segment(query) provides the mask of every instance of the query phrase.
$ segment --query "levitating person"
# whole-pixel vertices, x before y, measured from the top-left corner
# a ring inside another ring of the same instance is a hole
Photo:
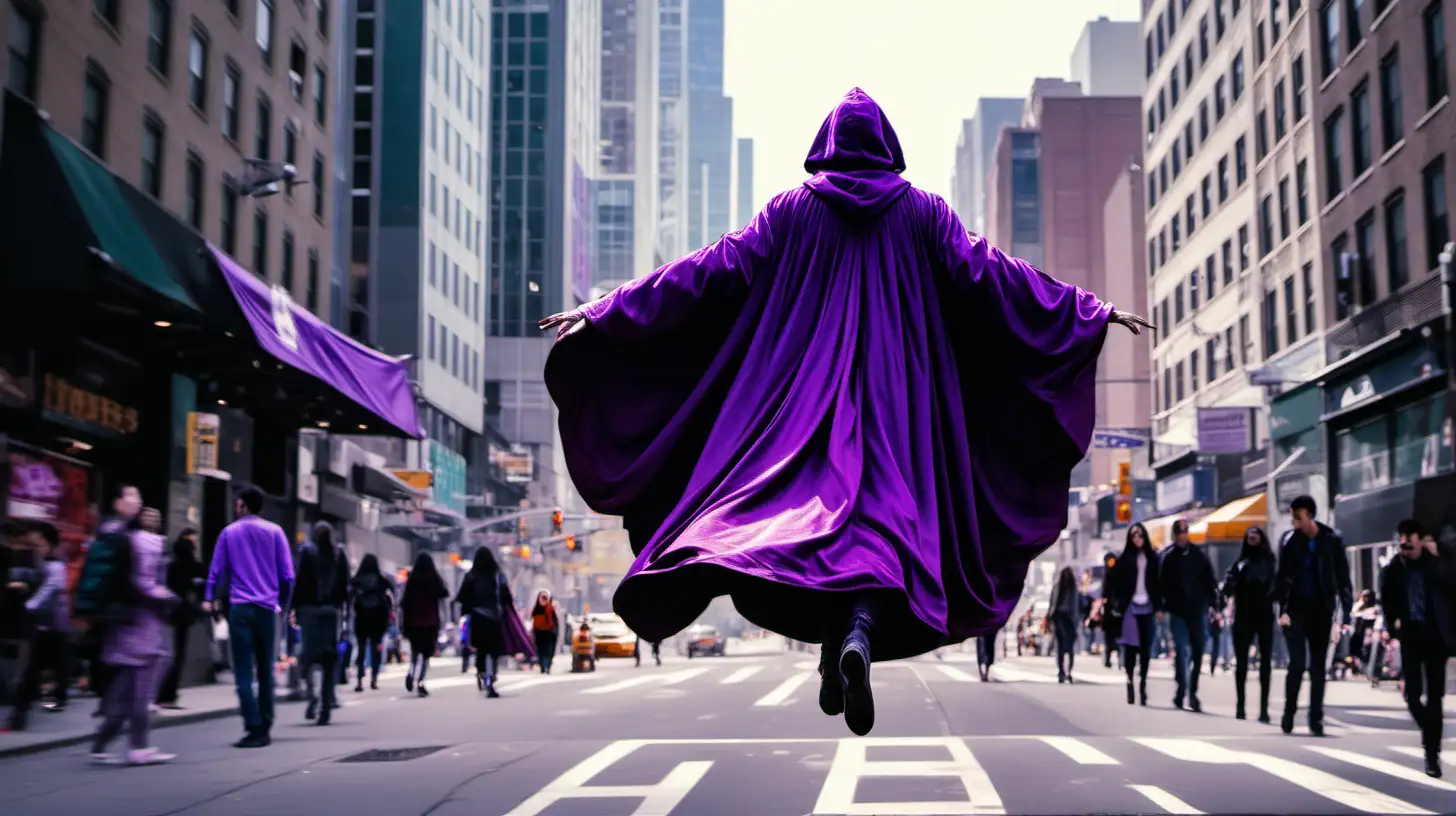
[[[566,460],[577,488],[594,510],[623,516],[638,558],[615,594],[613,609],[645,640],[667,639],[694,621],[715,596],[726,594],[753,624],[796,640],[822,643],[820,707],[863,735],[873,727],[870,662],[919,655],[1002,627],[1020,596],[1029,563],[1056,539],[1065,522],[1070,469],[1083,457],[1093,426],[1095,364],[1110,322],[1138,332],[1148,323],[1003,253],[966,229],[944,201],[901,178],[906,165],[896,134],[876,102],[855,88],[827,116],[804,164],[812,178],[773,199],[746,227],[575,310],[541,321],[559,332],[544,375],[557,406]]]

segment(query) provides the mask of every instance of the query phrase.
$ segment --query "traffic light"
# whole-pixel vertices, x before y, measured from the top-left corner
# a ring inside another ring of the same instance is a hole
[[[518,551],[519,557],[523,559],[530,559],[532,552],[529,545],[521,545]]]
[[[1115,506],[1115,516],[1117,524],[1127,524],[1131,522],[1132,518],[1131,500],[1126,497],[1118,497]]]
[[[553,532],[557,534],[561,533],[564,523],[564,517],[563,513],[560,509],[556,509],[552,515]]]
[[[578,545],[577,541],[574,535],[567,535],[564,540],[566,548],[570,551],[574,551],[577,549]]]

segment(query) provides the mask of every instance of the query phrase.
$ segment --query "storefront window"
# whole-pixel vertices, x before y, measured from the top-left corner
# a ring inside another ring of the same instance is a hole
[[[1339,433],[1337,438],[1339,457],[1339,492],[1345,494],[1358,493],[1387,486],[1390,482],[1390,451],[1388,443],[1386,420],[1381,418]]]
[[[1453,465],[1452,436],[1446,427],[1445,394],[1438,394],[1432,397],[1401,409],[1395,413],[1395,480],[1403,482],[1432,476],[1451,470]]]

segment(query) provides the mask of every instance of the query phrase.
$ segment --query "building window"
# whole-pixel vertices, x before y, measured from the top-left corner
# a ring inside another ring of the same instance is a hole
[[[267,276],[267,260],[268,216],[266,211],[255,205],[253,232],[253,271],[255,275],[266,280]]]
[[[1278,353],[1280,340],[1278,326],[1277,293],[1274,289],[1265,292],[1262,304],[1263,350],[1264,358],[1269,359]]]
[[[1268,118],[1266,109],[1261,108],[1257,111],[1255,122],[1256,156],[1258,160],[1262,160],[1268,153],[1269,148],[1268,135]]]
[[[314,181],[313,215],[321,220],[324,214],[326,189],[327,185],[324,155],[320,152],[314,151],[312,177]]]
[[[1394,197],[1388,200],[1384,206],[1384,220],[1389,290],[1393,294],[1405,286],[1410,280],[1404,195],[1398,192]]]
[[[1200,22],[1198,38],[1199,44],[1199,62],[1200,66],[1207,62],[1209,55],[1209,19],[1206,14]]]
[[[147,40],[147,57],[148,65],[163,76],[167,76],[170,51],[171,17],[172,13],[170,0],[150,0],[150,5]]]
[[[1342,192],[1343,188],[1341,161],[1342,153],[1340,136],[1343,124],[1343,111],[1338,110],[1325,121],[1326,163],[1325,169],[1327,190],[1326,202],[1332,200]]]
[[[159,118],[149,112],[144,114],[141,150],[141,173],[140,188],[155,199],[161,200],[162,192],[162,177],[165,135],[164,126]]]
[[[1221,122],[1226,113],[1226,105],[1224,89],[1225,77],[1218,77],[1215,82],[1214,92],[1215,110],[1215,122]]]
[[[1393,49],[1382,60],[1379,70],[1379,78],[1381,95],[1382,141],[1382,149],[1389,152],[1403,137],[1403,110],[1399,55],[1397,50]]]
[[[1231,101],[1236,102],[1241,98],[1245,85],[1244,56],[1241,49],[1234,57],[1231,68]]]
[[[1317,304],[1314,281],[1313,262],[1304,264],[1301,271],[1304,296],[1304,329],[1306,335],[1316,331],[1316,308]]]
[[[1453,470],[1453,448],[1450,439],[1446,402],[1448,394],[1440,393],[1395,411],[1394,458],[1394,477],[1397,482],[1405,482],[1436,475]]]
[[[298,134],[292,122],[285,120],[283,131],[283,142],[282,159],[284,163],[296,165]],[[286,195],[292,196],[291,184]]]
[[[1195,391],[1198,389],[1199,381],[1199,351],[1195,349],[1190,353],[1189,360],[1190,390]]]
[[[255,147],[254,157],[265,160],[269,159],[271,151],[271,104],[266,96],[259,94],[257,99]]]
[[[326,40],[328,39],[330,26],[330,8],[328,0],[314,0],[316,11],[316,30],[319,36]]]
[[[436,358],[436,318],[431,314],[428,318],[427,351],[427,358],[433,362]]]
[[[1322,77],[1329,77],[1338,68],[1340,60],[1340,34],[1341,20],[1339,0],[1327,0],[1320,11],[1320,52]]]
[[[201,230],[204,212],[204,192],[203,188],[204,170],[204,164],[202,158],[196,153],[188,151],[185,172],[185,189],[184,216],[188,224],[197,230]]]
[[[1294,119],[1296,123],[1304,119],[1306,110],[1305,101],[1306,83],[1304,55],[1300,54],[1293,59],[1291,70],[1291,84]]]
[[[8,36],[8,70],[6,89],[33,100],[36,94],[41,17],[36,7],[28,0],[11,0],[11,21]]]
[[[1248,314],[1244,314],[1239,317],[1238,328],[1240,356],[1239,361],[1242,366],[1247,367],[1254,361],[1253,348],[1253,338],[1250,329],[1250,319]]]
[[[199,111],[206,111],[207,101],[208,59],[209,42],[205,31],[195,27],[191,33],[189,41],[188,61],[189,103]]]
[[[1172,396],[1172,369],[1164,369],[1163,374],[1163,405],[1165,409],[1169,408],[1173,405]]]
[[[315,65],[313,75],[313,88],[314,110],[316,123],[321,126],[325,125],[327,120],[327,85],[325,69],[322,65]]]
[[[310,312],[317,312],[319,305],[318,299],[320,288],[320,262],[318,249],[309,248],[307,255],[307,272],[305,305]]]
[[[115,29],[119,20],[119,12],[120,0],[93,0],[93,7],[96,14]]]
[[[1241,273],[1247,271],[1251,267],[1249,236],[1249,226],[1246,224],[1239,227],[1237,233],[1237,239]]]
[[[1363,307],[1376,301],[1375,269],[1376,265],[1375,250],[1375,213],[1371,209],[1358,219],[1354,228],[1358,261],[1357,276],[1354,282],[1356,303]]]
[[[294,290],[294,237],[291,231],[285,230],[282,237],[281,248],[281,286],[291,295]]]
[[[1439,265],[1439,255],[1451,238],[1444,166],[1444,157],[1439,157],[1423,170],[1422,175],[1428,254],[1427,269],[1436,269]]]
[[[108,121],[110,81],[102,68],[93,61],[88,61],[84,87],[83,112],[81,127],[81,145],[98,158],[104,159]]]
[[[225,175],[222,187],[222,202],[220,217],[220,236],[222,249],[230,256],[235,256],[237,247],[237,219],[239,199],[239,192],[233,181]]]
[[[1335,295],[1336,320],[1343,320],[1349,316],[1352,296],[1353,280],[1352,276],[1354,271],[1351,267],[1350,259],[1346,258],[1348,247],[1348,236],[1342,233],[1331,242],[1331,257],[1336,283]]]
[[[1186,319],[1185,306],[1184,287],[1181,282],[1175,286],[1174,303],[1175,325],[1179,325]]]
[[[1214,383],[1218,376],[1217,341],[1214,339],[1208,339],[1205,345],[1206,373],[1206,384],[1211,385]]]
[[[1218,286],[1216,267],[1216,260],[1214,255],[1208,255],[1205,261],[1205,277],[1207,289],[1206,299],[1210,300],[1215,296]]]
[[[1270,8],[1269,17],[1271,34],[1270,43],[1272,46],[1278,42],[1281,36],[1281,30],[1279,18],[1279,0],[1270,0]]]
[[[1235,186],[1242,186],[1247,180],[1248,169],[1246,145],[1246,137],[1241,136],[1236,140],[1235,147]]]
[[[1273,117],[1274,139],[1276,144],[1284,137],[1287,131],[1286,126],[1286,116],[1287,106],[1285,92],[1285,83],[1283,77],[1274,83],[1273,90]]]
[[[1200,144],[1207,141],[1210,131],[1210,124],[1208,100],[1206,98],[1200,102],[1199,111],[1199,132]]]
[[[1219,159],[1218,166],[1218,199],[1220,206],[1226,201],[1229,195],[1229,157],[1225,156]]]
[[[307,70],[307,57],[305,45],[295,39],[290,46],[288,69],[289,89],[295,101],[302,101],[304,90],[305,77]]]
[[[1360,17],[1363,0],[1345,0],[1347,39],[1348,48],[1351,52],[1362,42],[1364,35]]]
[[[1274,240],[1274,233],[1272,209],[1272,195],[1266,195],[1260,200],[1259,211],[1259,249],[1261,258],[1272,252]]]
[[[1200,292],[1198,282],[1199,277],[1197,269],[1190,274],[1188,287],[1189,305],[1190,316],[1199,309],[1200,299]]]
[[[1289,238],[1291,233],[1290,206],[1289,201],[1289,179],[1287,175],[1278,181],[1278,207],[1279,235],[1280,240],[1285,240]]]
[[[1226,287],[1234,281],[1234,269],[1232,239],[1225,241],[1222,246],[1221,258],[1223,273],[1223,282]]]
[[[1371,115],[1369,82],[1362,82],[1354,91],[1351,98],[1352,118],[1351,124],[1352,158],[1352,177],[1357,178],[1370,168],[1373,160],[1371,138]]]
[[[431,287],[437,287],[437,251],[436,246],[432,240],[427,243],[428,251],[428,282]]]
[[[1182,360],[1176,363],[1174,371],[1175,389],[1175,397],[1178,402],[1182,402],[1185,398],[1185,373],[1184,375],[1185,364]]]
[[[1444,16],[1441,0],[1435,0],[1426,9],[1423,16],[1427,88],[1427,108],[1433,107],[1448,95],[1448,84]]]
[[[223,88],[223,104],[222,131],[224,136],[231,141],[236,142],[239,136],[239,115],[241,80],[241,73],[237,65],[230,61],[226,64]]]
[[[1215,41],[1220,43],[1223,38],[1226,30],[1226,23],[1223,11],[1223,0],[1214,0],[1213,4],[1215,25]]]
[[[1205,176],[1201,183],[1201,193],[1202,215],[1206,221],[1211,215],[1213,208],[1212,185],[1212,176]]]
[[[1338,468],[1339,484],[1335,491],[1344,494],[1353,494],[1388,486],[1390,481],[1389,462],[1390,450],[1388,436],[1387,417],[1382,417],[1336,434],[1339,464]]]
[[[265,66],[271,66],[274,19],[273,0],[257,0],[256,5],[255,28],[255,40],[260,50],[261,57]]]
[[[1263,21],[1256,22],[1254,33],[1256,65],[1262,66],[1266,58],[1267,53],[1265,35],[1265,27]]]
[[[1296,166],[1296,214],[1299,226],[1308,222],[1310,215],[1307,159],[1301,159]]]

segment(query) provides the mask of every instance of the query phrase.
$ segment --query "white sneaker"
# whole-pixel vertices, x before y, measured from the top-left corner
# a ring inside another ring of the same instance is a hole
[[[161,764],[175,760],[177,755],[165,753],[153,747],[132,751],[127,752],[126,760],[128,765],[137,766]]]
[[[89,759],[93,764],[106,765],[115,764],[117,759],[115,755],[107,752],[94,752],[89,755]]]

